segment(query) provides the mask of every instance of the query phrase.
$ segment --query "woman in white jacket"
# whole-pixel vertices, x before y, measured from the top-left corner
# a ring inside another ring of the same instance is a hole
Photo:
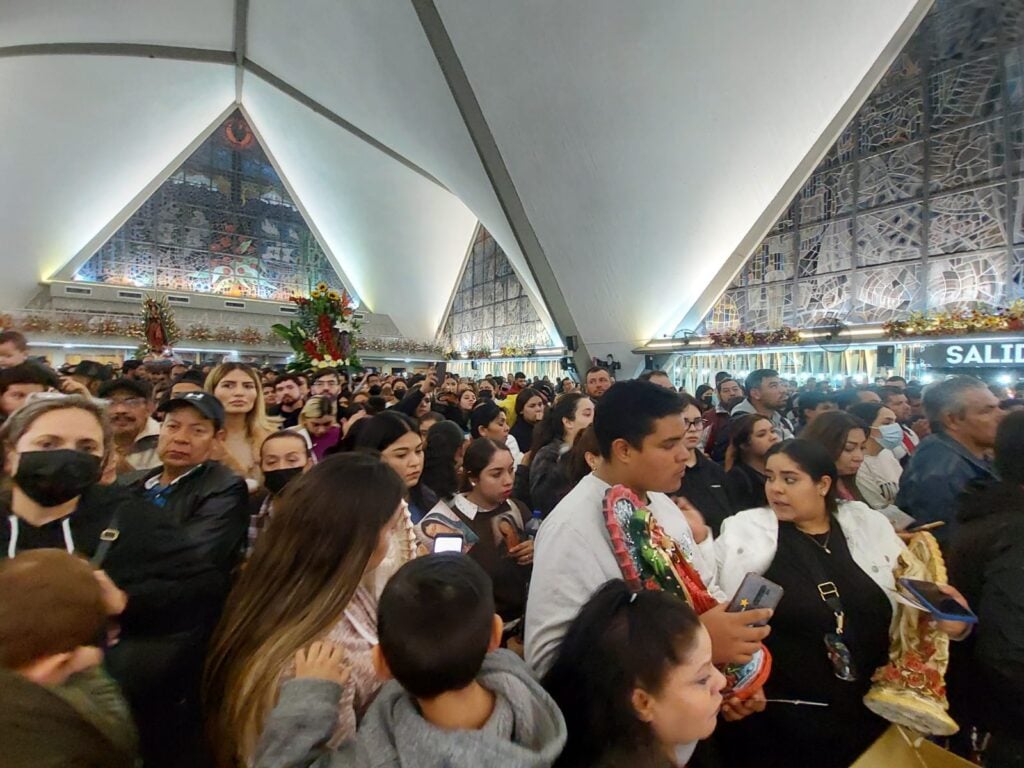
[[[862,705],[874,670],[886,661],[893,607],[894,567],[904,546],[886,517],[859,502],[836,502],[837,471],[832,459],[820,444],[804,439],[783,441],[768,454],[766,493],[770,507],[745,510],[725,520],[715,546],[719,582],[726,594],[734,594],[748,571],[763,575],[786,590],[771,622],[772,632],[765,642],[773,657],[772,675],[765,687],[767,698],[814,702],[823,706],[777,703],[741,722],[724,724],[719,741],[729,764],[765,767],[813,764],[818,768],[849,766],[888,725]]]

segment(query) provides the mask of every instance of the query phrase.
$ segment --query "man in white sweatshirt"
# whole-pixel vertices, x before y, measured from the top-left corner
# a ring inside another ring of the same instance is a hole
[[[690,507],[685,512],[665,495],[679,487],[690,452],[684,444],[686,425],[682,415],[685,405],[677,393],[647,382],[626,380],[611,387],[598,404],[593,425],[601,452],[601,463],[562,500],[543,523],[538,534],[526,618],[526,660],[539,676],[548,670],[571,621],[598,588],[608,580],[622,578],[605,524],[602,502],[607,488],[621,483],[635,492],[646,504],[665,531],[679,543],[713,595],[723,604],[701,615],[701,620],[710,633],[715,664],[748,661],[770,629],[750,625],[770,619],[770,611],[725,613],[725,596],[716,583],[713,538],[697,511]],[[748,713],[740,705],[739,716]]]

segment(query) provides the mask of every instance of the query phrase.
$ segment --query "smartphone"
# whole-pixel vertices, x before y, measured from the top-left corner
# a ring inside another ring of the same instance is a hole
[[[434,538],[433,549],[434,553],[454,552],[461,553],[463,549],[464,537],[457,534],[439,534]]]
[[[750,610],[767,608],[774,610],[778,605],[784,594],[784,588],[756,573],[750,572],[745,577],[728,606],[726,610],[730,612],[742,612]],[[753,626],[764,626],[768,622],[759,622]]]
[[[918,525],[914,525],[905,529],[905,533],[912,533],[935,530],[945,525],[945,521],[937,521]]]
[[[434,368],[434,376],[435,374],[439,386],[444,383],[446,375],[447,366],[447,362],[438,362]]]
[[[971,623],[978,623],[978,617],[969,609],[962,606],[952,597],[941,591],[936,583],[912,579],[900,578],[897,583],[909,593],[910,597],[914,599],[922,605],[924,609],[938,619]]]

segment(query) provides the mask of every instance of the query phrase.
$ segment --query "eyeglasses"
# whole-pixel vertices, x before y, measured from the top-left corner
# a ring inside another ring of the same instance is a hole
[[[687,431],[694,430],[701,430],[703,427],[703,418],[689,419],[683,419]]]

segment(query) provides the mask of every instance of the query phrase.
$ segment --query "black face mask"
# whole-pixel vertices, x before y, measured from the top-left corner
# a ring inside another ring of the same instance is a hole
[[[54,507],[76,498],[99,481],[101,474],[101,458],[78,450],[61,449],[49,451],[32,451],[19,454],[17,471],[14,478],[15,484],[32,500],[44,507]]]
[[[303,467],[293,467],[295,468],[278,469],[264,472],[264,485],[270,492],[274,496],[278,495],[292,479],[303,473]]]
[[[482,401],[491,400],[493,397],[493,391],[484,389],[480,391],[478,395],[478,400]]]

